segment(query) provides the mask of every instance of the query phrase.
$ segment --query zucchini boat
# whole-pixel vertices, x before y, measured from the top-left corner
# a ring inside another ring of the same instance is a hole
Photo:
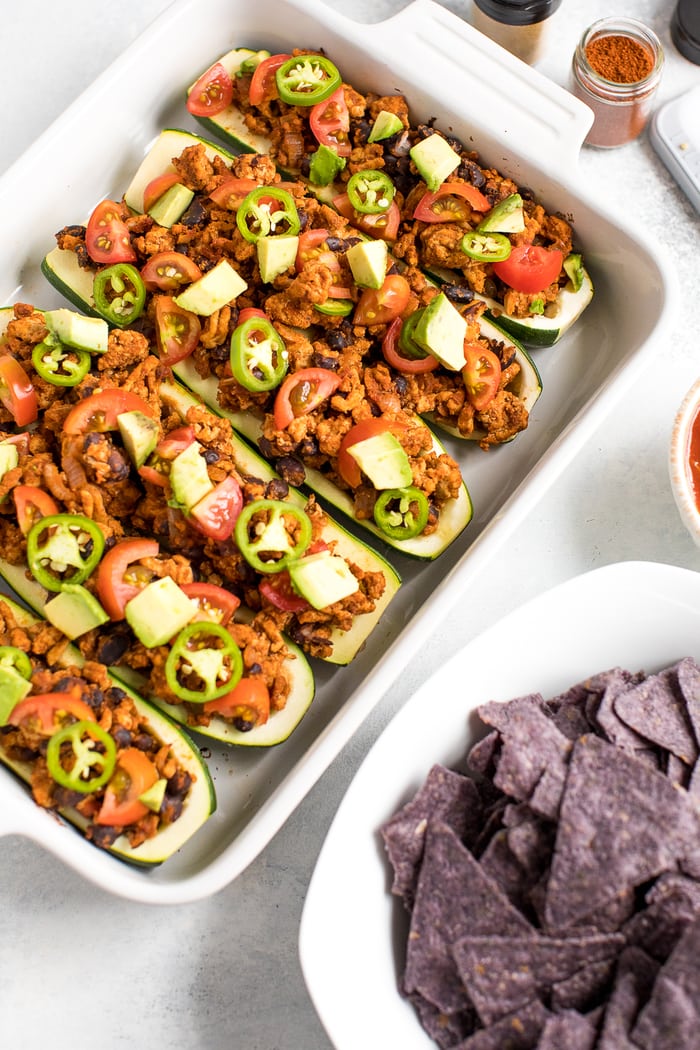
[[[493,244],[489,243],[485,254],[458,246],[468,226],[461,226],[449,252],[464,262],[445,271],[421,242],[421,225],[466,220],[473,229],[493,231],[506,249],[509,235],[523,230],[525,225],[499,224],[492,218],[505,199],[519,195],[516,185],[493,169],[483,168],[455,137],[444,137],[430,125],[410,126],[404,97],[366,99],[365,113],[357,115],[361,96],[353,90],[353,118],[351,122],[342,90],[337,89],[316,105],[295,87],[277,103],[283,117],[295,114],[294,133],[305,141],[289,164],[289,143],[283,127],[264,134],[259,128],[273,125],[268,101],[280,98],[281,86],[275,79],[280,62],[268,52],[239,48],[227,52],[187,90],[187,105],[194,118],[236,152],[261,152],[273,157],[286,177],[304,178],[314,193],[330,201],[362,230],[370,219],[376,235],[414,241],[421,267],[429,274],[463,286],[467,281],[475,296],[485,303],[492,318],[521,341],[533,347],[553,346],[572,325],[593,298],[593,284],[578,255],[573,276],[560,269],[558,292],[521,285],[527,299],[524,309],[520,294],[517,313],[509,312],[494,292],[499,287],[508,300],[509,286],[496,280],[491,263]],[[378,232],[377,215],[356,210],[348,197],[346,159],[353,148],[353,171],[359,171],[358,151],[362,151],[364,172],[378,170],[392,177],[402,202],[400,213],[395,201],[387,206],[386,233]],[[538,244],[559,245],[561,225],[550,235],[548,216],[543,216]],[[526,203],[529,222],[535,222],[535,202]],[[216,104],[206,90],[215,83],[218,92]],[[472,207],[464,207],[463,190],[470,191]],[[484,271],[491,290],[488,294],[483,286]],[[309,87],[323,94],[321,82]],[[511,247],[520,249],[517,235]],[[477,187],[485,188],[485,198]]]
[[[162,747],[168,748],[179,776],[186,774],[191,780],[178,817],[168,824],[164,821],[155,834],[136,845],[130,845],[127,825],[118,825],[124,828],[111,842],[104,838],[104,848],[120,859],[138,865],[154,865],[162,863],[184,846],[216,809],[216,798],[210,773],[197,747],[173,721],[122,682],[112,678],[112,684],[126,694],[146,732]],[[32,783],[35,762],[9,756],[2,744],[5,734],[0,730],[0,760],[26,783]],[[38,623],[37,619],[5,594],[0,592],[0,601],[7,605],[16,624],[23,629]],[[76,809],[73,803],[58,806],[58,813],[84,833],[91,825],[90,818]],[[158,795],[168,789],[168,783],[156,781],[158,786],[144,802],[137,800],[143,816],[160,810],[164,796],[158,802]],[[61,664],[63,668],[80,668],[84,666],[83,658],[77,649],[70,644],[62,651]],[[110,785],[108,780],[102,789],[94,793],[103,799]],[[119,756],[117,752],[115,768],[119,774]],[[3,692],[10,689],[6,676]],[[65,798],[78,798],[75,792]],[[7,725],[9,710],[2,725]],[[30,691],[24,699],[32,699]],[[89,791],[83,798],[93,797]],[[47,668],[55,673],[58,668]],[[57,694],[64,696],[68,699],[68,693]],[[11,674],[6,668],[5,675]]]
[[[284,663],[284,669],[289,682],[289,694],[284,708],[271,714],[267,722],[247,730],[241,730],[233,723],[221,717],[213,716],[208,724],[191,725],[187,707],[183,704],[172,704],[153,694],[148,694],[147,680],[143,674],[127,666],[118,664],[109,667],[110,674],[127,690],[147,694],[149,703],[167,715],[169,719],[200,735],[226,744],[253,747],[267,747],[277,745],[287,739],[302,719],[314,698],[315,686],[312,670],[302,651],[289,640],[285,640],[289,654]],[[0,574],[10,589],[38,615],[42,617],[51,594],[33,579],[24,565],[15,565],[0,557]],[[75,646],[70,645],[68,651],[82,663],[83,658]],[[249,619],[249,613],[244,609],[239,615],[241,619]]]

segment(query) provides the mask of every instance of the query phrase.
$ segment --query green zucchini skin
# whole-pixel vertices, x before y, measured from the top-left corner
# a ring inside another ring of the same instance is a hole
[[[287,640],[290,655],[286,665],[291,687],[286,707],[282,711],[272,715],[266,724],[243,733],[221,718],[213,718],[208,726],[194,727],[187,725],[187,709],[182,705],[172,705],[157,697],[149,696],[147,702],[174,723],[200,735],[227,744],[266,747],[284,742],[300,722],[315,697],[315,684],[311,667],[300,649]],[[24,565],[13,565],[0,558],[0,575],[10,589],[40,617],[49,595],[47,591],[27,575]],[[127,667],[116,665],[109,668],[109,672],[121,687],[141,693],[147,686],[143,676]],[[78,650],[70,646],[81,661]],[[277,722],[278,714],[283,716]]]
[[[132,689],[112,676],[115,685],[127,692],[141,714],[145,716],[155,735],[171,747],[179,762],[193,777],[190,795],[179,819],[152,838],[137,847],[131,847],[126,836],[120,836],[106,851],[121,859],[137,865],[148,866],[161,864],[184,845],[216,810],[216,795],[210,772],[198,748],[174,721]],[[21,625],[34,622],[38,619],[1,590],[0,600],[6,602]],[[12,761],[0,751],[0,761],[28,784],[31,777],[31,764]],[[78,649],[69,643],[62,657],[62,665],[80,667],[84,661]],[[89,823],[75,810],[67,808],[60,811],[63,817],[82,831]],[[0,568],[3,578],[8,582],[5,568],[21,570],[2,561]]]

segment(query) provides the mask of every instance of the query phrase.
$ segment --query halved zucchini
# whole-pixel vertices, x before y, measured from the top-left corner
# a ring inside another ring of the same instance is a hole
[[[250,132],[239,109],[231,105],[220,113],[212,117],[198,116],[194,117],[204,128],[221,138],[237,153],[246,152],[269,153],[270,141],[267,137]],[[234,80],[244,61],[255,56],[258,52],[245,48],[238,48],[230,51],[217,60]],[[189,96],[194,84],[186,91]]]
[[[308,487],[349,518],[398,551],[419,559],[434,559],[452,543],[468,524],[473,514],[472,504],[465,482],[461,484],[458,497],[446,504],[441,513],[438,527],[434,533],[406,540],[395,540],[384,534],[372,520],[356,518],[351,497],[323,475],[320,471],[306,467],[305,472]],[[257,443],[261,433],[261,419],[248,412],[233,412],[220,408],[217,396],[218,383],[215,377],[201,378],[190,359],[185,359],[174,366],[173,370],[179,379],[200,397],[213,411],[230,420],[234,428],[251,442]],[[433,450],[438,454],[443,454],[445,450],[437,437],[431,432]]]
[[[114,678],[114,684],[127,693],[158,739],[172,749],[179,765],[191,775],[193,782],[181,815],[177,820],[137,847],[131,847],[126,836],[122,835],[108,848],[109,852],[128,862],[143,865],[160,864],[183,846],[216,809],[216,797],[210,773],[198,748],[174,721],[128,686]],[[0,599],[8,604],[20,626],[36,622],[37,618],[1,591]],[[27,783],[31,781],[31,763],[12,761],[0,750],[0,760]],[[78,649],[69,644],[64,651],[61,660],[62,666],[82,666],[84,660]],[[82,815],[72,808],[64,808],[59,811],[63,817],[82,831],[89,823]],[[2,562],[2,574],[12,588],[12,583],[7,577],[5,568],[18,569]],[[21,567],[17,572],[10,576],[22,575]]]
[[[203,736],[229,744],[253,746],[269,746],[283,742],[300,722],[314,698],[315,684],[310,666],[305,656],[297,646],[285,639],[290,654],[284,665],[290,681],[290,694],[283,710],[272,715],[266,724],[243,733],[221,718],[213,718],[208,726],[188,726],[186,708],[182,705],[173,705],[151,694],[147,701],[172,720]],[[49,596],[48,592],[29,575],[24,565],[14,565],[0,558],[0,575],[19,598],[40,616]],[[146,688],[146,680],[141,674],[128,667],[116,665],[109,668],[111,674],[123,687],[141,692]],[[245,619],[248,614],[244,609],[240,616]]]

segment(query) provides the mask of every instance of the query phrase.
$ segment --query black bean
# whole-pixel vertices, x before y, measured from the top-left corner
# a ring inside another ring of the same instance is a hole
[[[336,371],[339,364],[337,357],[326,355],[318,351],[314,351],[311,360],[311,365],[314,367],[320,367],[332,371]]]
[[[205,462],[209,465],[216,463],[220,458],[219,454],[216,450],[212,449],[205,449],[203,456]]]
[[[71,691],[74,688],[80,688],[82,684],[82,680],[73,676],[66,676],[54,684],[53,691],[62,693]]]
[[[317,455],[319,450],[316,438],[312,435],[306,435],[300,444],[299,449],[302,460]]]
[[[477,188],[483,187],[486,182],[486,177],[483,171],[474,161],[463,159],[457,173],[459,177]]]
[[[248,674],[252,675],[257,674],[262,674],[262,668],[260,664],[256,662],[248,669]]]
[[[286,499],[289,493],[289,484],[282,478],[275,478],[270,481],[267,487],[266,493],[266,497],[273,500],[282,500]]]
[[[196,194],[188,208],[178,221],[188,228],[203,223],[207,217],[207,212],[201,196]]]
[[[309,222],[309,216],[308,212],[304,209],[299,208],[297,209],[300,226],[301,233],[305,230]]]
[[[306,478],[305,469],[301,461],[291,456],[280,457],[276,462],[275,466],[278,472],[287,483],[295,487],[303,485]]]
[[[131,470],[131,464],[125,455],[115,448],[110,454],[107,461],[111,475],[108,481],[120,481],[125,480],[129,477]]]
[[[168,780],[167,789],[167,795],[171,798],[175,798],[183,796],[188,792],[192,783],[192,777],[186,770],[177,770],[175,774]]]
[[[86,831],[86,837],[99,847],[104,848],[110,847],[120,835],[122,831],[121,827],[89,825]]]
[[[125,727],[117,725],[112,727],[111,734],[119,748],[124,748],[130,746],[131,742],[131,734]]]
[[[448,283],[441,286],[442,290],[448,299],[454,302],[464,303],[471,302],[474,296],[472,290],[467,286]]]

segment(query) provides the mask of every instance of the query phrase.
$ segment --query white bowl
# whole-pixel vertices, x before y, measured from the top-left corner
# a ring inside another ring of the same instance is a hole
[[[672,490],[682,521],[696,544],[700,547],[700,511],[697,497],[694,491],[689,462],[690,441],[693,424],[700,411],[700,377],[688,391],[680,406],[674,421],[671,438],[669,458],[669,471]]]

